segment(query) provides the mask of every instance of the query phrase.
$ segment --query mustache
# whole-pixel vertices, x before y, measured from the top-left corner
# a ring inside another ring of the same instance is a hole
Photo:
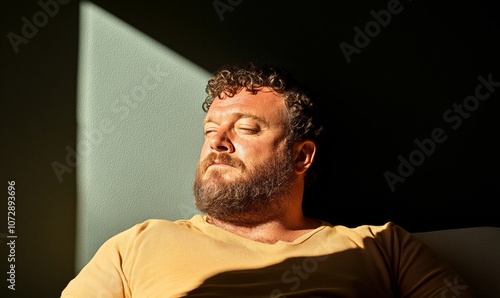
[[[238,158],[234,158],[225,153],[211,153],[206,157],[204,158],[200,166],[204,173],[208,167],[216,162],[223,163],[233,167],[238,168],[245,169],[246,167],[244,163],[239,159]]]

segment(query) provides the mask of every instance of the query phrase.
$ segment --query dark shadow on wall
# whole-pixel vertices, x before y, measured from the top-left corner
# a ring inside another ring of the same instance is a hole
[[[415,232],[435,229],[485,225],[500,226],[493,203],[500,197],[500,177],[495,170],[500,164],[495,136],[498,128],[496,111],[500,101],[496,83],[500,81],[499,46],[494,43],[500,27],[495,17],[496,5],[486,1],[457,3],[452,6],[426,1],[390,1],[335,3],[319,0],[308,4],[283,1],[236,1],[231,5],[223,1],[214,1],[194,6],[187,2],[133,1],[97,1],[93,2],[209,71],[214,71],[222,64],[251,61],[274,64],[288,69],[315,93],[329,120],[326,146],[322,150],[325,172],[316,188],[307,190],[305,208],[308,214],[334,223],[354,225],[392,220]],[[483,85],[481,92],[490,93],[487,100],[471,100],[478,85]],[[484,86],[484,81],[490,81],[490,87]]]
[[[76,148],[76,84],[79,10],[77,1],[59,1],[64,4],[52,1],[3,1],[0,5],[0,86],[1,143],[0,150],[1,162],[0,179],[2,187],[2,203],[0,237],[0,266],[3,273],[0,283],[0,297],[59,297],[61,290],[74,273],[76,197],[76,183],[74,157],[67,161],[68,147]],[[14,199],[7,199],[8,181],[15,181]],[[53,167],[54,161],[58,163],[59,177]],[[13,208],[14,213],[7,214],[8,207]],[[8,206],[8,200],[16,204]],[[8,225],[8,215],[12,224]]]

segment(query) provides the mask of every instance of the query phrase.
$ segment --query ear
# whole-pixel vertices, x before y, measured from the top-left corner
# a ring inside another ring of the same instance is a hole
[[[312,165],[316,151],[316,146],[314,142],[310,140],[303,140],[305,141],[295,142],[294,147],[293,155],[295,167],[295,171],[298,175],[305,173],[308,168]]]

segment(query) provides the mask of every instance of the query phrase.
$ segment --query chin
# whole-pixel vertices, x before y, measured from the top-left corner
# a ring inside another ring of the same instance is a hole
[[[212,169],[214,170],[209,170],[205,172],[204,176],[203,181],[207,181],[212,179],[217,181],[232,182],[236,181],[236,180],[241,178],[240,175],[236,175],[233,173],[228,173],[228,171],[224,170],[216,169]]]

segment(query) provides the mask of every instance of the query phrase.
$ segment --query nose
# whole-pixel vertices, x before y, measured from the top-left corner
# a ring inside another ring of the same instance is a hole
[[[226,130],[220,129],[217,132],[210,137],[209,142],[212,151],[219,152],[231,153],[234,152],[234,147],[230,139]]]

